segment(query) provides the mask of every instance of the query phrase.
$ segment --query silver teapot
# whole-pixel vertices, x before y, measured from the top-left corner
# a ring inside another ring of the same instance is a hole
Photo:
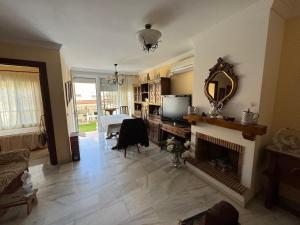
[[[245,125],[250,124],[256,124],[259,116],[259,114],[257,113],[252,112],[248,109],[247,111],[243,111],[242,113],[242,117],[241,124]]]

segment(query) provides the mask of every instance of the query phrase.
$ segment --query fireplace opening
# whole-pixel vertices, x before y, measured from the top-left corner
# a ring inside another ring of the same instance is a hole
[[[210,136],[200,133],[196,133],[195,158],[190,158],[186,160],[194,166],[207,174],[230,188],[240,194],[244,194],[247,189],[241,182],[242,167],[243,161],[244,147],[240,145]]]
[[[200,139],[198,139],[197,148],[197,153],[196,157],[197,161],[204,162],[205,162],[210,166],[221,171],[223,173],[231,173],[229,174],[236,176],[239,180],[241,175],[239,166],[240,154],[238,151],[234,151],[228,148],[208,141]]]

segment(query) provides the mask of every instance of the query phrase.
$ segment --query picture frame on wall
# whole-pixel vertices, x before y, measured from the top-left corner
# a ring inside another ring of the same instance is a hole
[[[73,96],[73,90],[72,81],[68,81],[68,85],[69,83],[68,87],[69,95],[68,94],[69,98],[69,102],[72,100]]]
[[[65,87],[64,86],[65,90],[66,102],[67,106],[68,106],[73,97],[73,90],[72,81],[68,81],[64,83]]]
[[[64,83],[65,93],[66,101],[67,107],[69,103],[68,98],[69,98],[68,95],[68,82],[66,82]]]

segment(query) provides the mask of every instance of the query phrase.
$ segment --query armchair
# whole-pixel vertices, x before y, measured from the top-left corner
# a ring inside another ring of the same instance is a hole
[[[0,152],[0,194],[7,193],[13,193],[16,189],[20,187],[21,183],[21,177],[24,171],[28,169],[28,165],[30,152],[28,149],[17,149],[19,150],[15,150],[7,152]]]

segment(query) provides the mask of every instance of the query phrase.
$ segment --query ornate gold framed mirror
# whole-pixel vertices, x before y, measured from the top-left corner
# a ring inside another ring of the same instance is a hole
[[[216,105],[224,105],[233,97],[236,92],[238,84],[238,79],[233,70],[233,65],[230,64],[226,62],[221,58],[219,58],[216,65],[213,66],[210,70],[208,78],[205,81],[205,86],[204,88],[205,94],[210,102],[211,103],[216,103]]]

